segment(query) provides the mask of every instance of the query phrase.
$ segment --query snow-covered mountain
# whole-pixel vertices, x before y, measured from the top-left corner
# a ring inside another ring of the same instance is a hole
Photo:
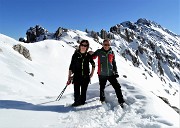
[[[126,40],[126,42],[124,43],[117,43],[120,41],[116,41],[116,45],[120,47],[120,51],[123,56],[132,62],[135,66],[140,67],[144,67],[145,70],[150,70],[149,75],[153,72],[157,74],[161,79],[164,83],[168,83],[171,87],[171,82],[175,82],[180,83],[180,52],[179,54],[180,48],[180,36],[177,35],[162,27],[158,24],[154,22],[144,19],[139,19],[138,21],[134,23],[128,21],[117,25],[113,27],[111,27],[111,32],[112,32]]]
[[[122,127],[127,128],[179,128],[179,113],[180,106],[179,102],[180,72],[180,37],[154,22],[144,19],[139,19],[136,23],[130,22],[125,22],[116,25],[110,28],[110,32],[101,31],[101,34],[91,31],[82,32],[78,30],[64,29],[59,28],[55,33],[44,32],[36,38],[38,42],[30,43],[25,43],[17,41],[0,33],[0,116],[0,127],[5,128],[60,128],[58,127],[67,128],[110,128],[108,127],[118,128]],[[61,100],[56,102],[54,101],[65,86],[67,79],[69,63],[76,47],[81,39],[87,39],[90,43],[90,50],[94,51],[101,46],[103,38],[111,38],[113,49],[116,55],[117,66],[120,77],[118,79],[122,87],[123,94],[126,102],[124,110],[118,105],[115,93],[111,86],[105,87],[107,103],[102,105],[99,101],[99,87],[97,74],[94,75],[88,88],[87,97],[87,104],[74,108],[68,106],[73,102],[73,85],[68,86]],[[29,41],[33,39],[28,38]]]

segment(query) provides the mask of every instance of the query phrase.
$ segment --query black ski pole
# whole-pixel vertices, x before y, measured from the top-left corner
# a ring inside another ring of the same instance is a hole
[[[74,76],[70,77],[70,78],[67,82],[65,87],[64,88],[55,101],[59,101],[61,98],[68,85],[70,85],[72,83],[73,77]]]
[[[64,88],[57,98],[56,101],[59,101],[61,98],[68,85],[67,83],[65,87],[66,88]]]

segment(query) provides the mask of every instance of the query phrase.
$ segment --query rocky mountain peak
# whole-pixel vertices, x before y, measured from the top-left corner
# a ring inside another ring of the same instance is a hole
[[[108,32],[103,29],[99,32],[91,31],[86,30],[86,34],[91,38],[98,43],[102,44],[102,39],[105,39],[109,38],[112,42],[116,43],[117,51],[126,59],[132,62],[133,66],[139,67],[143,66],[143,67],[151,77],[151,71],[157,74],[161,80],[167,83],[167,81],[177,82],[180,83],[180,55],[178,53],[180,46],[180,38],[169,30],[163,27],[157,23],[153,21],[148,20],[144,18],[139,18],[136,22],[126,21],[119,24],[112,26]],[[35,42],[47,39],[51,39],[60,40],[64,38],[64,36],[68,36],[68,31],[73,31],[71,30],[60,27],[54,32],[50,33],[42,27],[37,25],[34,27],[30,27],[27,32],[27,38],[29,42]],[[77,43],[84,37],[79,34],[71,39],[76,40]],[[71,36],[67,37],[71,38]]]

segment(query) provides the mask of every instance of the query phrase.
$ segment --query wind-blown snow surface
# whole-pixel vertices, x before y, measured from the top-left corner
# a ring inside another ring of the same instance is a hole
[[[125,60],[115,51],[118,70],[120,77],[118,80],[120,82],[125,101],[126,101],[125,107],[123,110],[118,104],[114,90],[111,86],[107,86],[105,90],[107,103],[102,105],[99,101],[99,88],[97,74],[94,75],[88,88],[87,97],[87,104],[75,108],[68,106],[73,103],[73,85],[68,86],[61,100],[56,102],[54,101],[65,86],[67,78],[69,65],[74,49],[71,45],[66,43],[73,41],[72,36],[81,35],[83,33],[79,31],[71,32],[60,41],[48,40],[31,44],[26,44],[20,43],[30,51],[32,62],[26,59],[12,48],[13,44],[18,44],[19,42],[4,35],[0,34],[0,116],[0,127],[3,128],[179,128],[179,114],[175,112],[172,108],[165,103],[158,97],[159,95],[168,97],[172,105],[179,107],[179,85],[173,85],[173,88],[178,91],[176,95],[170,96],[164,91],[168,87],[164,87],[159,79],[154,73],[152,78],[146,74],[147,79],[144,78],[143,71],[139,68],[134,68],[131,63]],[[101,46],[88,37],[83,34],[83,38],[90,40],[92,49],[95,50]],[[32,72],[34,76],[27,74]],[[128,77],[124,79],[123,74]],[[67,36],[71,36],[68,40]]]

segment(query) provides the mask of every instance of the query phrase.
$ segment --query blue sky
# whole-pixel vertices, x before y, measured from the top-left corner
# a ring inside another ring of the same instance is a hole
[[[129,21],[136,22],[140,18],[145,18],[154,21],[175,33],[180,35],[180,4],[179,0],[0,0],[0,33],[7,35],[18,40],[20,36],[21,37],[25,37],[26,31],[31,27],[33,27],[38,24],[45,28],[50,32],[55,32],[58,27],[62,27],[72,29],[76,29],[84,31],[87,27],[88,30],[100,31],[102,28],[108,31],[110,27],[125,21]]]

